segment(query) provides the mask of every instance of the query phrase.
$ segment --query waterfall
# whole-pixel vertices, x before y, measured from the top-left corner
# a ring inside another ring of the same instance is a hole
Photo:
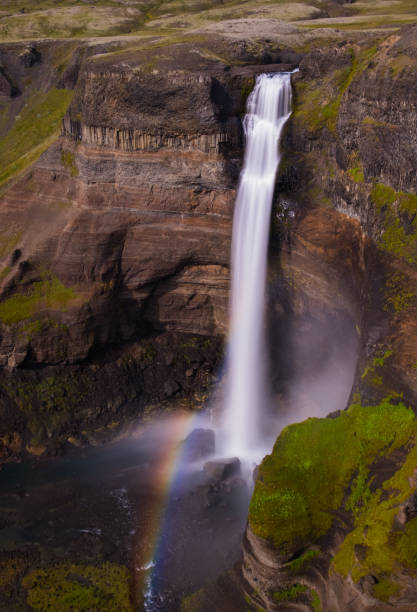
[[[265,369],[264,312],[267,253],[271,209],[277,168],[280,160],[279,141],[283,127],[291,112],[291,73],[286,73],[264,74],[257,77],[255,87],[248,100],[244,126],[246,141],[246,151],[238,189],[233,222],[232,249],[232,271],[230,313],[230,336],[227,359],[226,388],[226,400],[223,425],[224,449],[227,453],[243,457],[256,456],[262,442],[262,414],[268,401],[268,395]]]

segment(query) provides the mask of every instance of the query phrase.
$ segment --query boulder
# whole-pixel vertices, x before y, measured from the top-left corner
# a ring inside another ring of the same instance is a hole
[[[221,459],[206,462],[203,468],[205,472],[212,480],[219,481],[224,481],[233,477],[240,475],[241,469],[241,465],[240,460],[236,457],[231,458]]]

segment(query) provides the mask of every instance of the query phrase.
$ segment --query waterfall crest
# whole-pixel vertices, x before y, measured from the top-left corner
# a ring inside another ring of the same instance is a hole
[[[245,457],[255,456],[262,443],[261,427],[262,413],[267,403],[268,395],[265,370],[264,329],[264,312],[267,254],[271,208],[274,190],[276,172],[280,161],[279,141],[283,127],[291,112],[291,73],[259,74],[255,87],[248,100],[244,126],[246,141],[244,164],[240,177],[233,222],[232,249],[232,271],[230,313],[230,335],[227,360],[226,395],[223,428],[225,453]]]

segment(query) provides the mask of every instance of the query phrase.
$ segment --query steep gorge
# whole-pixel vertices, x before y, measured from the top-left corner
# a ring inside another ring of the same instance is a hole
[[[144,412],[203,403],[221,359],[222,339],[226,330],[231,219],[242,149],[241,113],[256,73],[301,67],[294,79],[295,108],[284,138],[285,155],[278,182],[271,235],[268,311],[275,391],[292,388],[294,361],[302,373],[315,375],[315,356],[296,350],[312,327],[340,330],[339,344],[346,342],[346,355],[358,360],[349,414],[293,426],[283,432],[271,456],[260,467],[245,541],[242,583],[248,607],[286,610],[385,610],[393,604],[401,610],[411,610],[415,600],[414,501],[414,431],[408,408],[416,405],[417,384],[415,156],[417,29],[411,26],[373,43],[346,42],[300,54],[288,50],[275,55],[276,64],[261,65],[261,55],[243,63],[238,54],[228,64],[203,54],[198,43],[179,43],[167,50],[123,51],[95,54],[70,64],[57,84],[75,90],[58,140],[2,195],[1,207],[0,394],[2,461],[108,439]],[[327,435],[352,452],[341,480],[330,480],[324,508],[314,503],[331,471],[321,458],[333,448]],[[396,508],[391,523],[367,539],[382,488],[381,510]],[[199,610],[211,610],[213,590],[185,604]],[[369,555],[369,548],[395,551],[383,563]],[[279,498],[286,490],[285,473],[296,483],[296,496]],[[307,469],[298,463],[298,438],[306,452]],[[356,449],[356,427],[370,432]],[[282,538],[279,531],[287,516],[296,517]],[[21,77],[11,61],[8,72],[17,83]],[[331,341],[322,334],[319,345],[325,354]],[[339,549],[346,556],[335,565],[334,558]],[[383,463],[378,438],[389,457]],[[400,433],[393,439],[388,432],[390,425]],[[404,533],[412,542],[404,552]],[[278,504],[283,516],[274,517]]]

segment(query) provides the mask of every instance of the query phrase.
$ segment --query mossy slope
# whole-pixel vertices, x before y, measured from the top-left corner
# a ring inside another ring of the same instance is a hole
[[[294,552],[316,541],[330,529],[335,512],[343,506],[355,513],[365,506],[369,493],[368,477],[371,464],[379,458],[409,443],[417,433],[417,427],[413,411],[401,403],[395,404],[388,397],[380,405],[363,407],[356,403],[336,418],[319,419],[313,418],[302,423],[287,427],[279,437],[272,453],[262,462],[250,509],[250,525],[257,535],[272,540],[276,547],[286,553]]]
[[[31,97],[5,137],[0,140],[0,186],[11,178],[22,171],[39,157],[52,143],[58,137],[62,119],[71,101],[73,92],[66,89],[51,88],[47,93],[38,92]]]
[[[25,291],[20,291],[8,298],[0,302],[0,322],[9,325],[21,322],[33,316],[38,317],[40,312],[45,309],[54,310],[64,310],[68,307],[70,303],[78,297],[72,288],[65,286],[58,278],[45,272],[42,279],[31,284],[30,288]]]
[[[249,520],[251,529],[255,534],[272,542],[279,553],[287,558],[308,548],[311,544],[322,545],[322,538],[333,526],[347,534],[331,563],[332,570],[346,577],[350,574],[355,583],[369,574],[375,577],[374,598],[387,600],[401,589],[401,573],[406,571],[409,576],[417,577],[417,519],[408,517],[405,509],[416,489],[416,482],[413,476],[417,459],[417,423],[413,411],[401,402],[396,403],[388,396],[377,406],[363,406],[355,404],[335,418],[313,419],[287,427],[280,435],[271,454],[262,462],[250,508]],[[377,467],[385,462],[392,467],[387,473]],[[302,564],[295,568],[296,573],[303,572]],[[398,460],[399,453],[406,461]],[[284,567],[290,570],[293,562]]]
[[[41,611],[62,612],[70,611],[79,612],[86,610],[99,610],[103,612],[128,612],[133,610],[129,595],[129,571],[124,567],[108,563],[98,567],[66,564],[31,571],[23,580],[23,585],[27,591],[27,600],[32,609]]]

